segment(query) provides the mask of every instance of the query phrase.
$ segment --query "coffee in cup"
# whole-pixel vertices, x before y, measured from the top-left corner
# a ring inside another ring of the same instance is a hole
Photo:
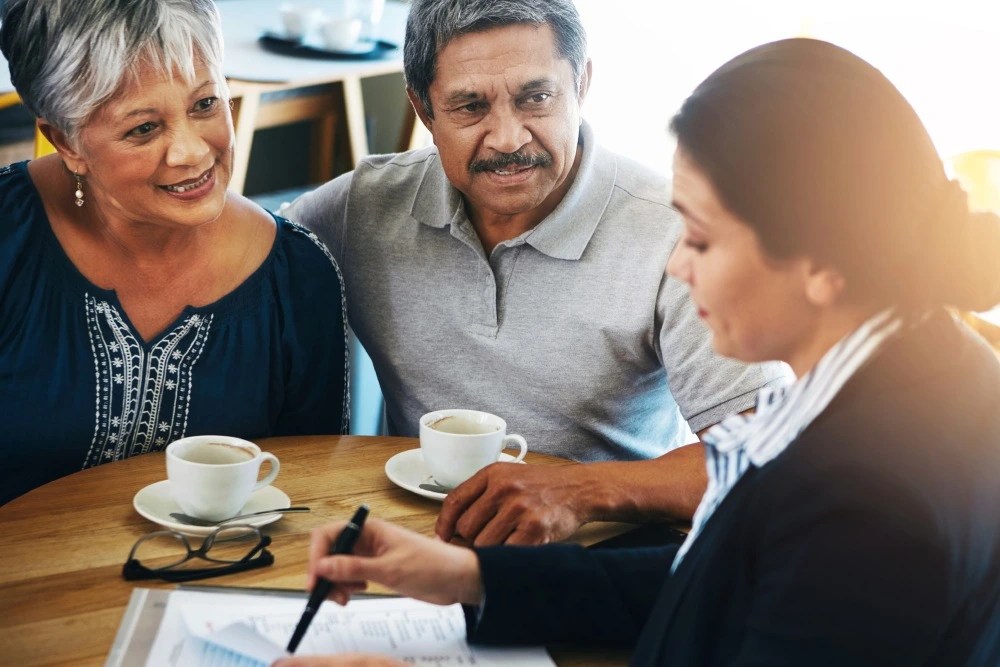
[[[219,521],[237,515],[252,493],[272,483],[278,474],[280,466],[277,458],[269,452],[262,452],[256,444],[242,439],[226,436],[193,436],[175,441],[166,448],[167,474],[172,495],[183,513],[211,521]],[[270,470],[264,478],[258,481],[258,475],[263,461],[270,461]]]
[[[514,461],[522,461],[527,451],[526,441],[521,435],[506,435],[506,422],[496,415],[475,410],[451,409],[436,411],[423,415],[420,420],[420,444],[423,460],[437,483],[447,487],[456,487],[484,467],[499,460],[502,450],[515,445],[520,450]]]

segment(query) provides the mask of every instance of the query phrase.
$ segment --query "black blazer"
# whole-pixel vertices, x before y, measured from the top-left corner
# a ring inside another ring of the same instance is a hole
[[[827,409],[783,453],[760,469],[751,467],[718,508],[674,575],[668,573],[676,548],[588,550],[572,546],[478,549],[486,589],[483,609],[469,611],[469,638],[488,643],[607,642],[635,646],[631,664],[703,667],[713,665],[1000,665],[1000,364],[991,349],[943,311],[890,343],[849,381]]]

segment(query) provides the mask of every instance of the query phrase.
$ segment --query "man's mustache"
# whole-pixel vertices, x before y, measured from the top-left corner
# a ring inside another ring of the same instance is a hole
[[[489,158],[472,162],[469,169],[473,173],[479,173],[500,170],[505,170],[510,167],[519,167],[523,168],[535,166],[549,167],[552,163],[552,156],[546,152],[536,153],[529,153],[518,151],[513,153],[500,153]]]

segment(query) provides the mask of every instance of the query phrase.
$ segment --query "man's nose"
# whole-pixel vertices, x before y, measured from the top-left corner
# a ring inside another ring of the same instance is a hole
[[[488,120],[489,124],[487,134],[484,143],[485,147],[499,153],[509,154],[517,151],[531,142],[533,136],[515,110],[499,108],[494,108]]]

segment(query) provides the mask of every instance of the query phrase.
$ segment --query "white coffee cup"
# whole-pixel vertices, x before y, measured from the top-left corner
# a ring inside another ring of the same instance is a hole
[[[484,467],[499,460],[503,449],[516,445],[520,450],[514,461],[521,461],[527,452],[526,440],[520,435],[506,435],[506,422],[498,416],[477,410],[450,409],[431,412],[421,416],[419,433],[421,452],[425,463],[437,483],[447,487],[456,487]]]
[[[280,8],[280,13],[286,38],[294,40],[304,40],[314,28],[316,24],[322,17],[322,12],[319,8],[285,3]]]
[[[330,17],[325,19],[320,23],[319,30],[321,38],[326,48],[330,50],[346,50],[356,45],[361,34],[362,24],[360,19],[349,17]]]
[[[183,513],[211,521],[218,521],[237,515],[252,493],[271,484],[278,475],[280,463],[272,453],[264,452],[254,443],[234,437],[224,436],[204,435],[184,438],[173,442],[166,449],[167,473],[172,495]],[[263,461],[270,461],[270,472],[258,482],[258,475]]]

